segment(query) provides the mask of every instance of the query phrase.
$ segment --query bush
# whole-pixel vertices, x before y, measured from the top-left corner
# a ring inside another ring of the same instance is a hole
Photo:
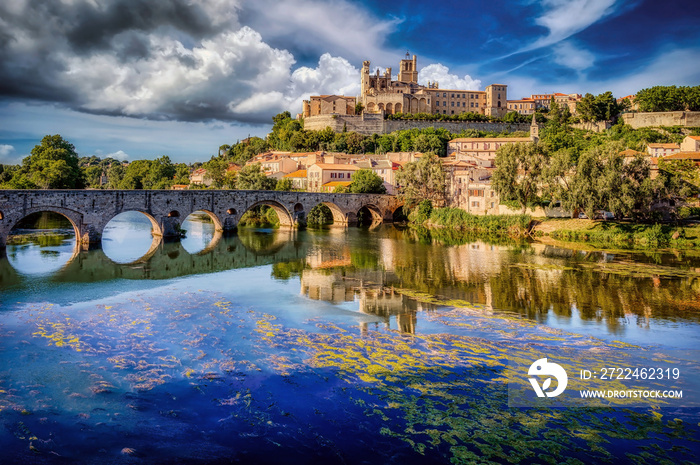
[[[460,208],[439,208],[430,210],[429,218],[430,223],[434,225],[466,231],[478,232],[482,232],[494,235],[522,235],[527,231],[531,219],[529,215],[473,215]]]

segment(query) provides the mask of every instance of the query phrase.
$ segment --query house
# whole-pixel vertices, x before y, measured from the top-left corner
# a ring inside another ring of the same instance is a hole
[[[663,158],[664,161],[681,160],[689,160],[693,162],[696,166],[700,166],[700,151],[695,152],[681,152],[670,155]]]
[[[514,143],[523,143],[532,142],[532,138],[459,138],[448,141],[447,153],[448,157],[453,156],[457,159],[481,165],[487,167],[493,167],[493,162],[496,157],[496,152],[501,146]]]
[[[507,100],[507,107],[509,112],[515,111],[523,115],[530,115],[534,114],[537,108],[537,103],[531,98],[527,97],[519,100]]]
[[[448,186],[448,196],[447,201],[450,206],[460,208],[470,213],[478,215],[495,214],[500,214],[500,203],[498,195],[492,187],[490,180],[492,175],[493,169],[473,166],[469,167],[456,169],[452,174]]]
[[[356,171],[360,169],[358,166],[345,164],[316,163],[307,168],[307,190],[311,192],[321,192],[326,184],[334,182],[351,183],[351,175]],[[335,188],[337,185],[327,186],[325,191],[328,191],[328,188]]]
[[[275,154],[269,152],[267,153],[258,155],[246,163],[248,165],[259,163],[263,172],[267,175],[270,175],[276,173],[282,173],[287,174],[297,170],[298,166],[297,162],[286,155]]]
[[[283,179],[290,179],[292,183],[292,189],[305,190],[307,189],[307,172],[306,168],[301,170],[298,170],[288,174],[284,175]]]
[[[189,185],[181,184],[175,184],[171,186],[171,190],[187,190],[189,189]]]
[[[212,186],[212,178],[208,175],[207,170],[203,168],[198,168],[200,169],[195,170],[191,173],[189,177],[190,181],[190,184],[199,185]]]
[[[680,146],[680,152],[700,152],[700,136],[686,136],[682,142]]]
[[[678,144],[668,143],[656,143],[652,144],[647,144],[647,152],[650,156],[655,157],[663,157],[677,153],[680,151],[680,147]]]

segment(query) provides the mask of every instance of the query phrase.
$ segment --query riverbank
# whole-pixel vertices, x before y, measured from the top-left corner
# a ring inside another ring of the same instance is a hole
[[[586,219],[573,219],[548,218],[533,220],[529,234],[536,239],[549,238],[562,242],[573,242],[586,243],[608,247],[639,248],[663,247],[678,248],[700,248],[700,224],[694,223],[688,223],[680,225],[662,224],[640,224],[625,222],[597,221]]]

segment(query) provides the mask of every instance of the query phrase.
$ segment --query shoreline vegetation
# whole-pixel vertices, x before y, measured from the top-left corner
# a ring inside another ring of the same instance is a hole
[[[680,222],[676,224],[643,224],[639,223],[560,218],[538,218],[527,215],[473,215],[461,209],[449,207],[433,208],[427,203],[422,202],[409,215],[408,227],[437,233],[436,237],[449,236],[449,242],[456,243],[456,236],[463,235],[470,237],[475,235],[499,240],[508,239],[530,239],[543,242],[554,241],[561,243],[583,243],[602,248],[638,249],[659,248],[683,249],[692,248],[700,248],[700,223],[692,221]]]

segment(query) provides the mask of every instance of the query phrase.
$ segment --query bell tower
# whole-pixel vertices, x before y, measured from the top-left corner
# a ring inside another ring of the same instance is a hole
[[[417,84],[418,73],[417,70],[417,58],[414,54],[411,60],[410,55],[407,51],[405,58],[400,61],[399,73],[398,77],[398,81],[406,83],[413,83]]]
[[[369,77],[370,69],[370,61],[366,59],[363,63],[361,74],[361,97],[365,96],[369,90],[370,86],[370,75]]]

